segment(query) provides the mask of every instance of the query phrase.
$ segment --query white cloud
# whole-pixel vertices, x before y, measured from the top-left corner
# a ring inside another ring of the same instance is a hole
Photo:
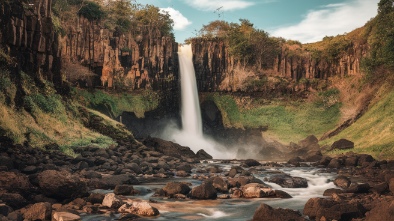
[[[255,4],[254,3],[250,1],[246,0],[184,0],[187,4],[199,10],[206,11],[213,11],[219,9],[222,11],[229,11],[239,9],[243,9],[251,6]],[[273,0],[268,0],[271,1]]]
[[[347,32],[349,32],[359,27],[363,26],[366,22],[377,14],[377,4],[379,0],[350,0],[345,3],[339,4],[329,4],[318,10],[310,11],[302,21],[297,24],[285,27],[281,27],[271,31],[271,35],[279,37],[283,37],[287,39],[298,40],[303,43],[307,43],[319,41],[326,36],[333,36]]]
[[[162,8],[159,10],[163,11],[168,12],[168,13],[171,17],[174,22],[174,30],[181,30],[192,24],[192,22],[188,20],[185,16],[183,16],[181,12],[170,7],[166,7],[168,8]]]

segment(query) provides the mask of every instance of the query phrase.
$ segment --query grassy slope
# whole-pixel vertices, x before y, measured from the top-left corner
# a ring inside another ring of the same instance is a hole
[[[354,152],[365,153],[370,154],[379,159],[394,159],[394,90],[385,90],[382,88],[380,92],[377,93],[376,101],[364,115],[349,127],[344,130],[336,136],[322,142],[322,144],[330,144],[336,140],[341,138],[345,138],[355,142],[355,147]],[[334,151],[330,154],[337,154],[345,151]]]
[[[262,126],[268,126],[268,130],[265,135],[284,143],[295,142],[300,140],[311,134],[320,135],[334,127],[338,122],[340,118],[340,103],[336,103],[327,108],[320,101],[312,102],[295,102],[287,103],[282,101],[272,102],[267,105],[259,105],[257,101],[254,105],[243,105],[237,104],[234,98],[230,95],[220,95],[216,93],[205,98],[213,100],[221,111],[223,118],[224,125],[227,127],[235,127],[239,128],[246,127],[256,128]]]

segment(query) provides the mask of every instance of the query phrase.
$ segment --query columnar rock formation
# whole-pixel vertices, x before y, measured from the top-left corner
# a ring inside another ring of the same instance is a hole
[[[172,38],[162,36],[159,30],[143,26],[135,33],[125,33],[113,32],[103,28],[100,22],[90,21],[82,17],[77,17],[75,26],[68,25],[66,36],[62,38],[62,57],[65,63],[78,63],[87,66],[96,73],[98,82],[91,82],[94,86],[98,84],[109,88],[116,87],[119,82],[130,89],[164,89],[176,87],[178,73],[177,62],[177,44]]]
[[[58,40],[53,28],[51,14],[51,8],[52,0],[16,0],[12,1],[6,1],[0,5],[0,44],[4,52],[16,58],[15,62],[18,68],[30,74],[37,75],[33,77],[40,77],[55,82],[58,86],[61,85],[60,62],[58,51]]]
[[[323,59],[313,56],[313,52],[309,51],[297,44],[291,45],[283,44],[281,50],[278,54],[272,66],[266,69],[262,69],[257,67],[245,67],[230,55],[225,41],[220,39],[212,39],[196,38],[192,40],[193,47],[194,61],[199,89],[201,91],[241,91],[245,90],[245,83],[248,80],[255,80],[264,75],[270,77],[278,77],[292,81],[297,81],[303,78],[308,79],[326,79],[332,76],[343,76],[360,74],[360,59],[366,55],[368,51],[368,45],[353,42],[352,46],[341,56],[337,59],[331,61],[327,59]]]

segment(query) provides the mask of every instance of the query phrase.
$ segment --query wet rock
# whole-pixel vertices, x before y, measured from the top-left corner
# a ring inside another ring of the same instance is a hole
[[[128,213],[122,213],[119,219],[117,220],[122,221],[124,221],[137,220],[141,218],[137,215]]]
[[[392,220],[394,220],[394,200],[391,200],[391,202],[389,201],[383,201],[378,203],[373,209],[366,213],[365,221]]]
[[[282,174],[280,175],[275,175],[269,178],[269,182],[272,182],[277,184],[285,188],[304,188],[308,187],[308,183],[306,179],[301,177],[292,177],[288,175]]]
[[[354,142],[350,141],[346,139],[341,139],[336,141],[331,145],[330,150],[334,150],[336,149],[340,150],[349,149],[353,149],[354,147]]]
[[[129,195],[133,194],[134,189],[133,186],[129,185],[117,185],[114,190],[114,194],[119,195]]]
[[[183,182],[168,182],[164,188],[163,186],[163,190],[165,194],[165,195],[171,197],[177,194],[182,194],[187,195],[190,191],[191,189],[188,184],[187,184]]]
[[[347,193],[368,193],[371,187],[370,186],[368,183],[353,183],[344,191]]]
[[[238,173],[237,169],[235,168],[231,168],[228,175],[230,177],[235,177]]]
[[[100,205],[103,201],[105,197],[105,195],[100,193],[92,193],[89,195],[90,196],[86,198],[86,201],[91,203],[93,204],[100,203]]]
[[[0,199],[4,202],[9,206],[13,208],[14,209],[18,209],[23,207],[27,205],[27,201],[24,197],[17,193],[2,193],[4,194],[0,194]]]
[[[304,162],[304,160],[297,156],[295,157],[294,157],[289,160],[288,159],[288,163],[297,167],[301,166],[300,165],[300,162]]]
[[[343,192],[341,189],[330,188],[330,189],[325,190],[323,194],[323,196],[332,196],[334,194],[339,194]]]
[[[227,182],[220,177],[212,177],[214,178],[210,178],[209,181],[213,183],[212,184],[218,192],[225,193],[229,192],[228,191],[228,186]]]
[[[232,195],[231,193],[231,198],[239,198],[243,197],[243,193],[242,190],[241,190],[237,188],[233,188],[231,191]]]
[[[204,160],[209,159],[213,159],[213,157],[204,150],[202,149],[200,149],[196,154],[197,158]]]
[[[212,184],[211,182],[205,182],[199,186],[194,187],[191,191],[190,193],[190,197],[196,199],[216,199],[217,197],[217,192],[215,188]]]
[[[101,180],[106,187],[112,189],[116,187],[116,185],[128,184],[129,185],[135,185],[139,184],[139,182],[137,178],[131,174],[120,174],[118,175],[111,175],[103,177]]]
[[[24,213],[24,219],[31,220],[51,220],[51,215],[52,211],[51,204],[49,203],[38,203],[34,204],[28,208],[26,210]]]
[[[245,185],[249,183],[250,183],[250,179],[246,177],[240,176],[241,177],[229,178],[228,181],[229,187],[240,187]]]
[[[241,189],[243,193],[243,197],[248,198],[261,198],[265,197],[274,196],[275,194],[275,192],[269,187],[265,185],[256,183],[250,183],[245,185],[240,188]]]
[[[248,159],[244,161],[243,164],[247,166],[248,167],[259,166],[262,164],[256,160],[252,159]]]
[[[144,202],[137,202],[127,203],[121,206],[118,210],[119,212],[124,213],[130,213],[143,216],[156,216],[160,214],[157,208],[153,207],[147,202],[143,201]]]
[[[280,190],[274,190],[275,195],[273,196],[276,198],[293,198],[291,195],[284,191]]]
[[[102,205],[111,208],[119,208],[123,203],[121,199],[113,193],[109,193],[107,194],[106,194],[102,202]]]
[[[334,180],[334,184],[339,187],[343,188],[347,188],[349,187],[351,183],[350,179],[344,176],[339,176]]]
[[[259,207],[255,212],[253,217],[253,221],[261,221],[265,220],[274,221],[285,221],[283,220],[292,221],[303,221],[307,219],[303,218],[300,212],[288,209],[284,209],[280,208],[275,209],[270,206],[263,203]]]
[[[54,212],[52,217],[53,217],[52,221],[80,221],[81,219],[81,217],[75,214],[67,212]]]
[[[342,164],[341,160],[334,158],[335,159],[331,159],[331,160],[327,166],[329,168],[334,168],[339,169],[342,165]]]
[[[359,204],[355,203],[356,204],[352,204],[345,202],[338,202],[332,199],[316,198],[312,198],[307,201],[304,207],[303,213],[311,219],[320,220],[351,220],[354,218],[360,218],[364,216],[365,211],[363,207]]]
[[[86,183],[82,182],[78,177],[73,175],[66,171],[47,170],[38,174],[37,178],[39,187],[46,196],[55,198],[60,199],[71,199],[79,197],[87,196],[87,188]]]

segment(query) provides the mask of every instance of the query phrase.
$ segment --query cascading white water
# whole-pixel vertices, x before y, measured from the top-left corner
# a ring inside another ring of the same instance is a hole
[[[160,136],[162,139],[171,140],[181,145],[186,146],[195,152],[199,151],[200,149],[204,149],[205,151],[216,159],[229,159],[235,157],[235,153],[230,153],[226,148],[203,134],[202,125],[201,114],[196,81],[194,68],[192,60],[192,52],[191,45],[183,45],[178,48],[181,84],[181,100],[182,104],[181,109],[182,127],[181,131],[174,123],[169,123]]]
[[[193,64],[192,59],[193,54],[192,53],[191,45],[181,45],[178,49],[179,63],[181,75],[181,98],[182,104],[181,111],[182,123],[182,127],[183,131],[189,134],[203,137],[202,136],[202,125],[201,114],[198,95],[195,73]]]

